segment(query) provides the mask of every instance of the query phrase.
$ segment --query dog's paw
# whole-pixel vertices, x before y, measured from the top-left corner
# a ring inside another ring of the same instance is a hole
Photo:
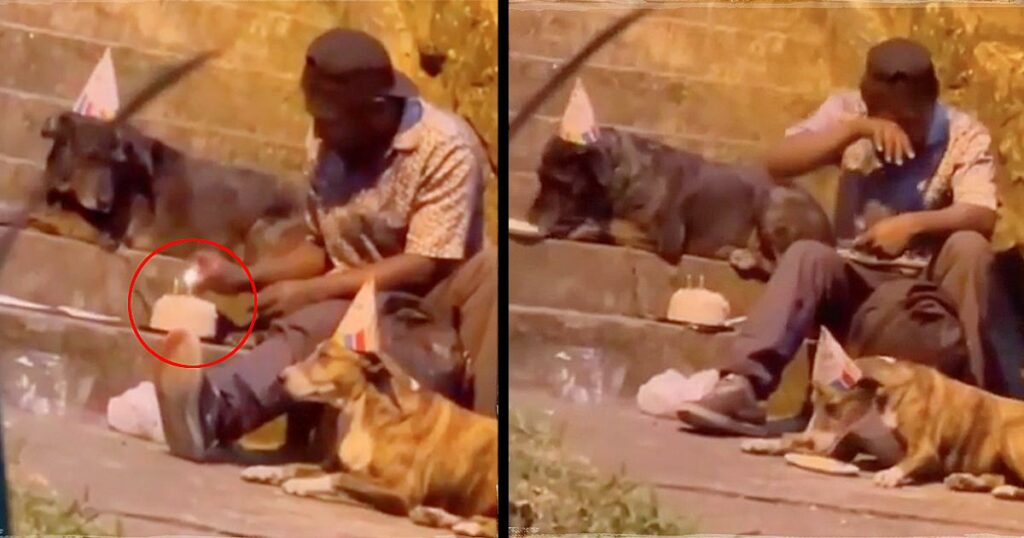
[[[333,491],[333,483],[330,476],[324,476],[309,478],[295,478],[285,481],[282,485],[282,489],[289,494],[299,496],[310,496],[322,493],[328,493]]]
[[[899,466],[895,466],[875,473],[873,480],[876,486],[887,488],[895,488],[900,486],[906,481],[906,474]]]
[[[982,484],[977,476],[967,473],[954,473],[945,477],[943,481],[944,485],[949,489],[955,491],[967,491],[971,492],[978,491]]]
[[[992,495],[999,499],[1010,500],[1024,500],[1024,489],[1010,485],[1003,485],[992,489]]]
[[[735,249],[728,257],[730,264],[736,269],[742,271],[750,271],[757,267],[757,260],[753,254],[753,253],[746,249]]]
[[[419,525],[429,527],[446,529],[450,529],[463,520],[459,517],[449,513],[443,509],[435,507],[421,506],[414,507],[410,512],[408,516],[410,520]]]
[[[488,538],[494,536],[485,529],[483,525],[475,521],[461,521],[451,527],[452,532],[458,536],[462,536],[478,538]]]
[[[247,481],[261,483],[276,485],[280,484],[289,478],[283,467],[271,466],[252,466],[244,469],[241,474],[242,479]]]
[[[760,455],[784,455],[786,448],[782,439],[746,439],[741,442],[741,450],[746,453]]]

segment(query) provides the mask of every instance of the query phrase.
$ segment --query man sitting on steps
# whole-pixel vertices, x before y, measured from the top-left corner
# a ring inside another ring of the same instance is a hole
[[[782,182],[823,166],[840,164],[845,151],[858,141],[869,140],[883,164],[861,173],[846,172],[841,180],[836,226],[840,238],[856,237],[855,245],[884,257],[900,256],[911,246],[933,244],[931,261],[923,275],[953,299],[966,341],[968,381],[999,393],[1024,396],[1018,370],[1004,366],[994,368],[987,314],[992,283],[993,254],[989,241],[997,216],[995,169],[988,130],[974,118],[938,101],[938,83],[928,50],[908,39],[890,39],[870,49],[859,91],[835,93],[809,118],[787,130],[785,138],[765,158],[771,174]],[[854,312],[873,289],[894,276],[845,259],[836,250],[818,242],[801,241],[789,247],[740,331],[720,382],[706,397],[681,409],[678,417],[698,430],[751,435],[764,434],[765,412],[759,403],[777,388],[782,371],[806,339],[822,324],[836,335],[845,335]],[[871,223],[863,219],[869,201],[886,207],[888,216]]]
[[[494,416],[497,396],[497,261],[493,249],[484,245],[483,210],[483,153],[475,134],[462,119],[419,98],[411,81],[393,69],[387,53],[379,41],[359,31],[334,29],[316,38],[308,48],[301,84],[308,112],[313,116],[315,133],[322,143],[313,175],[307,216],[310,238],[284,257],[255,264],[251,271],[258,287],[259,315],[274,319],[267,339],[248,352],[215,367],[189,370],[162,364],[157,386],[165,434],[173,455],[204,462],[221,453],[218,449],[299,405],[288,396],[278,376],[283,369],[305,358],[334,332],[355,294],[371,276],[380,291],[399,290],[422,296],[421,309],[445,320],[453,311],[459,340],[469,359],[475,411]],[[222,258],[205,253],[197,257],[202,277],[196,288],[236,294],[250,289],[246,274]]]

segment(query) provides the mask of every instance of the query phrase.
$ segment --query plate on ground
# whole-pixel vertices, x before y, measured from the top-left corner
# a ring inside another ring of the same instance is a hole
[[[510,218],[508,221],[508,227],[509,233],[518,236],[532,238],[540,238],[544,235],[537,226],[523,220]]]
[[[794,466],[807,470],[831,475],[850,476],[855,476],[859,473],[860,469],[855,465],[826,457],[806,454],[790,453],[784,456],[785,461]]]

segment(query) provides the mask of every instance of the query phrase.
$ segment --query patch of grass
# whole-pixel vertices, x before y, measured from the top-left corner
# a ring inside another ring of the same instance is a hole
[[[50,486],[46,479],[39,475],[26,473],[19,465],[20,455],[24,445],[20,440],[12,439],[6,445],[6,472],[8,479],[8,500],[10,523],[13,529],[12,535],[21,536],[119,536],[123,535],[120,520],[116,521],[113,529],[98,521],[99,514],[87,508],[88,498],[88,489],[81,500],[67,500],[58,495]]]
[[[112,529],[97,522],[98,514],[92,512],[77,500],[68,501],[60,498],[55,492],[22,484],[12,483],[9,492],[10,515],[14,532],[18,536],[122,536],[120,521]]]
[[[563,447],[563,427],[535,414],[515,412],[510,417],[509,433],[510,453],[510,526],[518,530],[527,529],[534,534],[587,533],[660,535],[677,535],[694,533],[696,529],[693,522],[666,515],[660,511],[654,490],[626,479],[624,470],[610,475],[600,472],[585,458],[568,453]]]

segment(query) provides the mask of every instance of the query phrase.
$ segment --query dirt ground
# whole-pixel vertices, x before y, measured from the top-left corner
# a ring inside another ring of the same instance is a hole
[[[1024,531],[1024,505],[984,495],[952,492],[936,484],[880,491],[865,472],[861,477],[835,477],[812,473],[788,466],[781,458],[745,455],[739,450],[740,439],[704,437],[685,432],[677,422],[642,416],[631,399],[594,407],[576,406],[555,400],[540,392],[522,389],[511,391],[511,408],[540,410],[567,424],[566,439],[567,446],[590,458],[597,466],[613,471],[625,466],[629,477],[655,486],[663,508],[680,516],[696,518],[700,534],[755,534],[779,536],[910,536],[959,535],[984,533],[1021,535]]]

